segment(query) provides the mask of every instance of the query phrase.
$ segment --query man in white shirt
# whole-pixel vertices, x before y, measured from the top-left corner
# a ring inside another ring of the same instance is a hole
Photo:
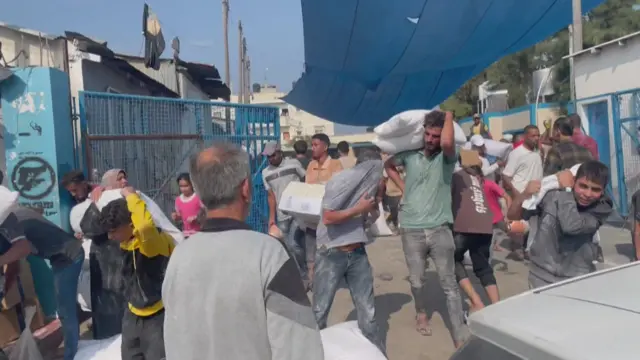
[[[539,129],[533,125],[529,125],[524,128],[523,138],[525,143],[515,149],[509,154],[505,168],[502,172],[503,186],[510,194],[514,198],[519,196],[525,189],[528,183],[533,180],[542,180],[543,174],[542,161],[538,151],[538,146],[540,135]],[[537,218],[534,217],[529,220],[529,229],[535,229]],[[517,258],[526,257],[526,255],[522,249],[517,249],[516,254]],[[525,248],[529,234],[525,234],[523,248]]]

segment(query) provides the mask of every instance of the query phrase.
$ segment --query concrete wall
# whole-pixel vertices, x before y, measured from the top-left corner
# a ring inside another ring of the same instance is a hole
[[[4,57],[7,61],[11,61],[22,51],[27,56],[21,55],[10,65],[16,67],[38,66],[47,67],[53,67],[63,71],[67,71],[66,44],[66,40],[62,38],[56,37],[40,32],[28,29],[21,28],[0,22],[0,40]]]
[[[587,51],[574,57],[576,96],[579,99],[584,98],[631,89],[640,88],[640,36],[626,39],[623,47],[615,43],[599,48],[595,54],[589,51]]]

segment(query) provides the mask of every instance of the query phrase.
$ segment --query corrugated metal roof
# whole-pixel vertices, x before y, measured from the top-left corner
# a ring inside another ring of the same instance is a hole
[[[162,60],[159,70],[145,67],[144,63],[144,59],[138,59],[131,57],[121,57],[135,68],[146,75],[164,85],[171,90],[179,94],[179,88],[176,78],[175,65],[169,60]]]

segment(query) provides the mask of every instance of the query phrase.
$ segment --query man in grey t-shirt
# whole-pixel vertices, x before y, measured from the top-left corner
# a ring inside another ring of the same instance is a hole
[[[372,150],[363,150],[358,158],[358,162],[353,168],[345,170],[332,177],[326,185],[322,203],[322,220],[317,228],[317,245],[315,273],[313,285],[313,309],[320,329],[326,328],[330,309],[337,290],[344,278],[351,294],[357,315],[359,328],[365,336],[383,352],[386,352],[385,345],[380,336],[375,314],[375,307],[372,271],[364,245],[369,242],[364,227],[366,218],[376,207],[376,194],[382,179],[383,164],[380,155]]]
[[[299,161],[294,159],[285,159],[278,143],[274,141],[265,144],[262,155],[267,157],[269,164],[266,168],[262,170],[262,178],[264,186],[268,193],[269,217],[269,228],[276,225],[282,233],[284,243],[293,254],[300,268],[304,280],[307,276],[307,269],[305,255],[304,233],[298,231],[298,225],[291,216],[277,209],[279,203],[282,195],[287,186],[292,182],[298,182],[304,179],[306,171],[302,167]]]
[[[251,174],[248,154],[231,144],[217,144],[192,157],[190,167],[191,180],[207,212],[201,231],[175,248],[167,268],[162,290],[162,296],[165,309],[164,335],[167,360],[189,360],[212,359],[237,360],[325,360],[320,334],[295,261],[288,253],[282,243],[270,236],[253,231],[246,223],[252,196]]]

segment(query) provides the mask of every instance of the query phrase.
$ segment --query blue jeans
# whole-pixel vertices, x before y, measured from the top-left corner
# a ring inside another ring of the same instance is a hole
[[[293,219],[283,221],[279,221],[277,225],[284,237],[284,244],[291,253],[299,268],[303,281],[306,281],[308,276],[308,272],[306,256],[305,241],[305,233]]]
[[[328,249],[324,246],[317,249],[315,263],[315,274],[313,284],[313,311],[320,329],[326,328],[328,315],[334,298],[342,279],[345,280],[351,295],[357,315],[358,326],[364,335],[384,353],[386,354],[385,346],[380,335],[376,317],[373,287],[373,279],[372,270],[364,246],[348,252],[335,248]]]
[[[73,360],[78,348],[79,334],[79,321],[77,313],[77,292],[79,275],[84,261],[84,251],[82,248],[80,254],[74,259],[72,263],[62,267],[54,266],[52,268],[56,290],[56,296],[58,308],[58,316],[60,320],[64,339],[64,360]]]

